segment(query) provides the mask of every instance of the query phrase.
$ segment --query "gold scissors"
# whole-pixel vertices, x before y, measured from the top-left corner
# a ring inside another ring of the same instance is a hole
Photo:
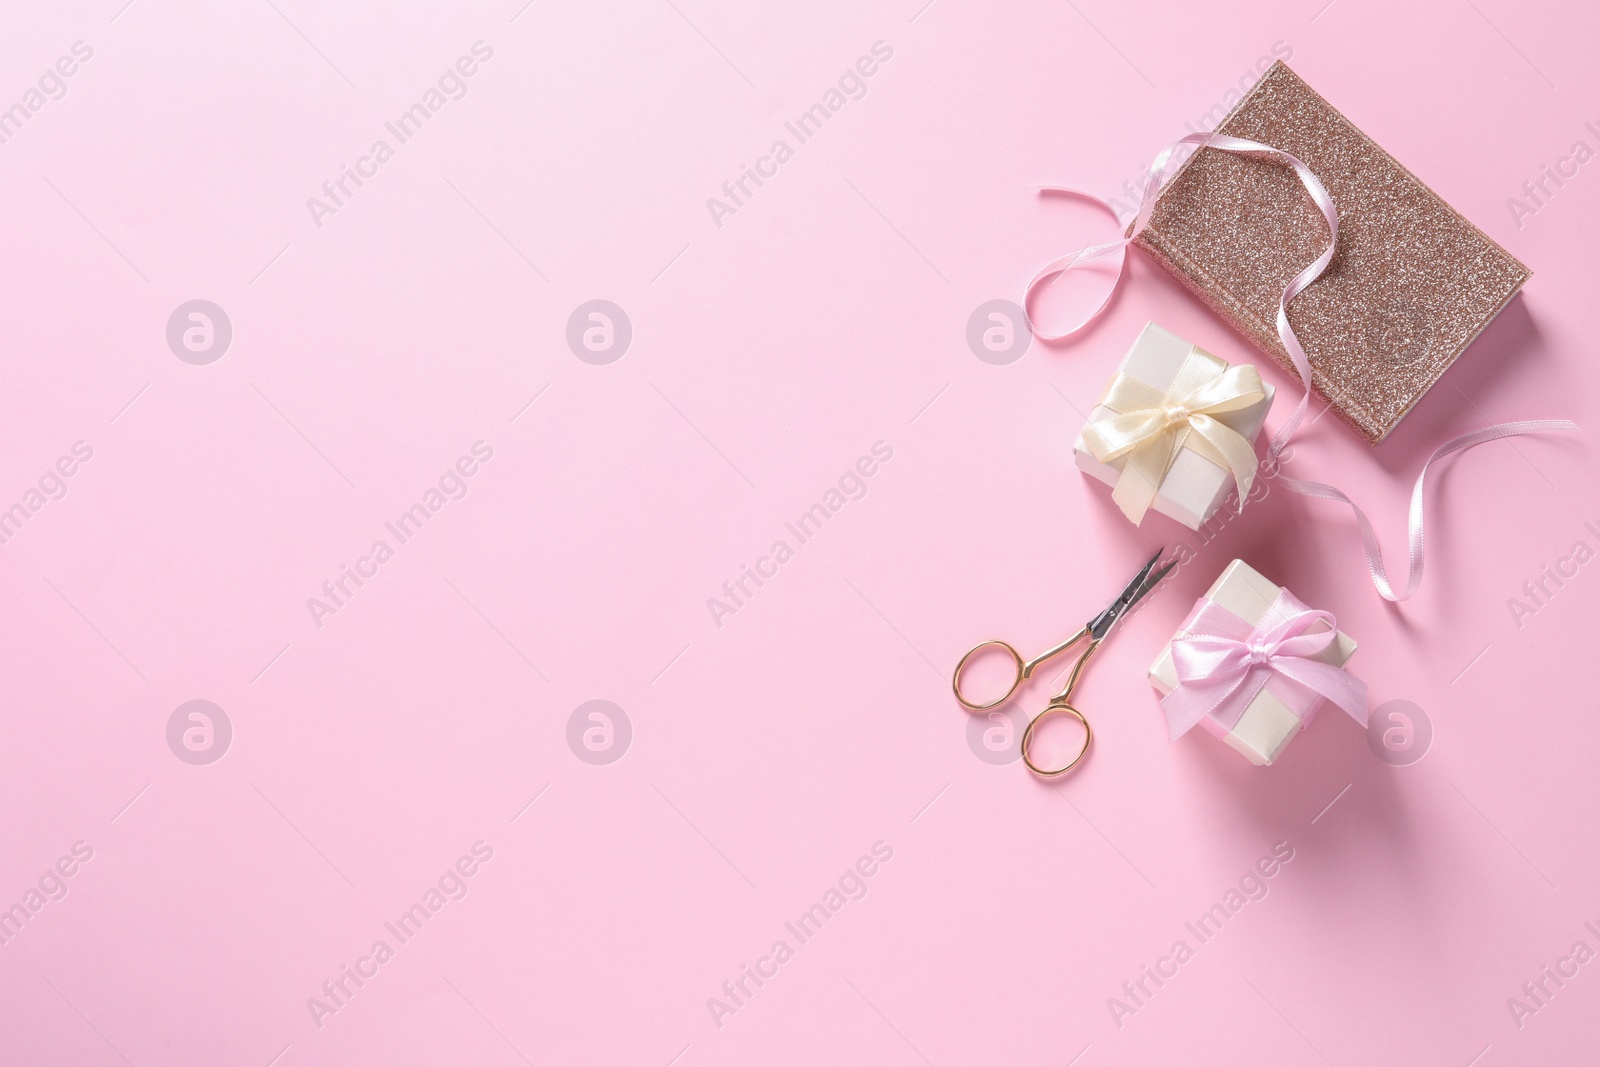
[[[1177,563],[1169,562],[1157,569],[1163,548],[1145,564],[1109,606],[1065,641],[1026,662],[1013,646],[1003,640],[990,640],[977,645],[963,656],[952,677],[952,689],[959,703],[971,712],[986,711],[1007,701],[1036,668],[1088,636],[1089,641],[1073,666],[1065,686],[1027,726],[1021,741],[1021,756],[1029,770],[1042,777],[1053,778],[1071,771],[1086,754],[1093,737],[1089,722],[1080,710],[1071,705],[1070,699],[1086,664],[1120,619],[1159,583]],[[1063,767],[1047,770],[1032,762],[1030,750],[1035,731],[1043,720],[1055,714],[1067,714],[1078,718],[1085,732],[1081,750]],[[976,703],[967,699],[961,691],[961,672],[975,655],[989,648],[999,648],[1010,656],[1014,664],[1015,676],[1010,686],[999,698],[987,703]]]

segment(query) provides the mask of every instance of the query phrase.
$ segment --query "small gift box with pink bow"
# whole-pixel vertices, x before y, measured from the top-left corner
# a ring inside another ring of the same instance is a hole
[[[1273,390],[1250,365],[1232,366],[1151,322],[1144,327],[1077,440],[1075,450],[1076,465],[1087,474],[1113,486],[1112,498],[1135,525],[1151,508],[1196,530],[1215,513],[1233,489],[1242,504],[1258,469],[1254,444],[1272,402]]]
[[[1271,765],[1297,733],[1308,725],[1324,701],[1331,701],[1364,726],[1367,720],[1366,684],[1341,668],[1357,648],[1355,641],[1338,629],[1334,615],[1310,608],[1243,562],[1235,559],[1198,602],[1150,670],[1150,682],[1160,691],[1172,741],[1199,724],[1258,765]]]

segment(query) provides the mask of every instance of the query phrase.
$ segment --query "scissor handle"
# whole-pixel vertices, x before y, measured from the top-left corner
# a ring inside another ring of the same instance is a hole
[[[990,640],[973,647],[962,658],[958,664],[952,677],[952,690],[959,703],[969,711],[984,711],[999,706],[1012,696],[1023,681],[1027,673],[1023,658],[1009,643],[1001,640]],[[975,655],[989,648],[1003,649],[1014,661],[1015,676],[1012,683],[1000,697],[988,703],[973,703],[962,694],[960,681],[964,668]]]
[[[1066,774],[1077,766],[1086,754],[1093,739],[1092,729],[1086,717],[1076,708],[1058,699],[1032,719],[1025,730],[1020,746],[1022,758],[1029,770],[1042,778],[1054,778]],[[1069,714],[1077,718],[1086,732],[1079,752],[1064,766],[1054,769],[1043,769],[1031,760],[1031,745],[1036,729],[1043,720],[1055,714]]]

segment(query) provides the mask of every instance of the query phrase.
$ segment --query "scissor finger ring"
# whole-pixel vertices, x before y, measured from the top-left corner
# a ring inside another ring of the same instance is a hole
[[[1007,642],[1000,640],[991,640],[975,646],[962,657],[952,677],[952,689],[959,703],[969,711],[984,711],[998,706],[1013,695],[1030,672],[1019,653]],[[975,703],[966,698],[961,689],[961,680],[963,669],[974,656],[991,648],[1001,648],[1014,662],[1014,677],[1010,685],[1000,697],[988,703]]]
[[[1022,757],[1029,770],[1042,777],[1051,778],[1061,776],[1074,769],[1086,754],[1093,739],[1092,727],[1082,712],[1067,703],[1053,703],[1032,719],[1025,730],[1020,747]],[[1045,719],[1059,713],[1075,716],[1084,728],[1084,735],[1080,749],[1067,764],[1057,769],[1045,769],[1035,764],[1031,757],[1031,746],[1036,730]]]

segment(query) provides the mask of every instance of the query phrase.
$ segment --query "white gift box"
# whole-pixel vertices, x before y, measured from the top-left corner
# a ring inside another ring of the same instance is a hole
[[[1188,446],[1180,450],[1156,492],[1151,508],[1196,530],[1218,510],[1236,485],[1232,472]],[[1119,367],[1119,372],[1164,393],[1176,382],[1180,369],[1192,352],[1214,361],[1220,374],[1229,364],[1153,323],[1147,323]],[[1264,399],[1236,411],[1220,413],[1214,417],[1253,444],[1262,429],[1274,395],[1273,386],[1264,384]],[[1074,447],[1076,464],[1084,473],[1115,487],[1128,460],[1123,455],[1106,464],[1095,458],[1080,433]],[[1102,403],[1089,413],[1090,423],[1117,414]]]
[[[1307,726],[1325,700],[1317,699],[1302,716],[1267,687],[1260,690],[1231,725],[1223,718],[1208,714],[1199,724],[1257,765],[1269,765],[1278,758],[1296,734]],[[1208,590],[1204,597],[1253,625],[1259,624],[1279,596],[1280,588],[1241,560],[1233,560]],[[1149,671],[1149,680],[1163,697],[1179,686],[1169,641]],[[1344,631],[1337,631],[1333,642],[1314,657],[1334,667],[1342,667],[1358,646]],[[1328,632],[1327,624],[1319,622],[1307,629],[1307,633]],[[1172,640],[1187,636],[1189,631],[1181,627]]]

